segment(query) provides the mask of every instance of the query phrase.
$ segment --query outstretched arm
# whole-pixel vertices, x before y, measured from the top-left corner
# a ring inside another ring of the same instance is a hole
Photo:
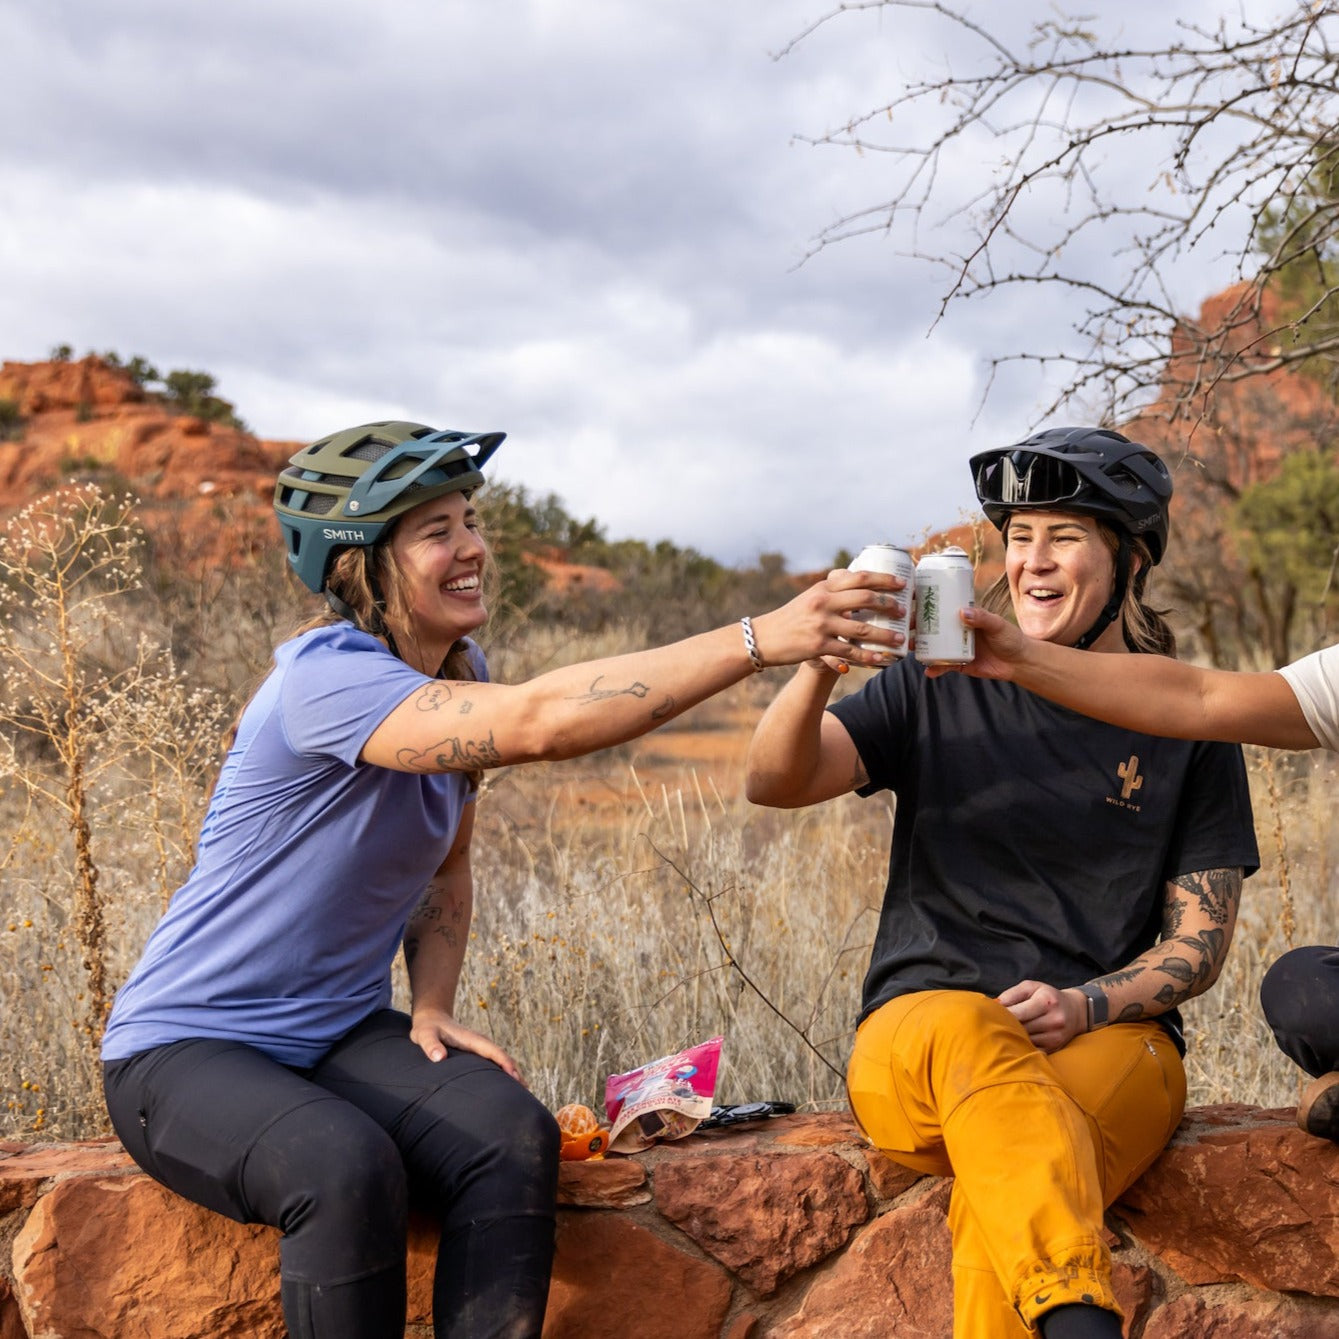
[[[1320,746],[1288,682],[1278,673],[1245,673],[1200,668],[1162,656],[1094,654],[1031,639],[1005,620],[982,609],[970,609],[963,617],[976,631],[977,655],[962,671],[977,677],[1007,680],[1079,712],[1144,733],[1187,739],[1250,743],[1285,749],[1306,749]],[[930,675],[953,671],[932,667]]]
[[[1160,942],[1125,967],[1086,983],[1105,999],[1108,1022],[1135,1022],[1153,1018],[1204,992],[1216,981],[1226,957],[1235,926],[1243,879],[1241,868],[1224,868],[1187,873],[1166,884]],[[1049,1053],[1058,1049],[1089,1028],[1090,1001],[1082,988],[1074,987],[1059,990],[1042,982],[1024,981],[1003,992],[998,999],[1022,1022],[1038,1048]]]
[[[549,672],[521,685],[436,681],[424,686],[396,708],[373,733],[360,756],[369,763],[410,772],[467,770],[574,757],[638,737],[754,672],[739,623],[661,647],[580,664]],[[836,570],[785,605],[752,620],[758,651],[765,665],[785,665],[827,655],[865,666],[880,663],[880,653],[860,649],[850,641],[876,641],[891,646],[894,636],[852,616],[861,609],[891,607],[899,579],[880,574]]]

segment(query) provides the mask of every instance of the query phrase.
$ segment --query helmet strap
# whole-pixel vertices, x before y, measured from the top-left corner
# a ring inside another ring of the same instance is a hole
[[[384,619],[384,601],[376,579],[369,571],[369,579],[374,601],[372,615],[372,626],[368,629],[373,635],[384,636],[393,655],[402,659],[394,638]],[[340,617],[359,627],[359,619],[355,610],[345,601],[327,586],[323,589],[322,594],[328,606]]]
[[[322,591],[322,595],[330,609],[340,617],[352,623],[356,626],[358,621],[356,613],[350,605],[326,586]]]
[[[1120,613],[1128,587],[1131,551],[1128,537],[1123,530],[1119,532],[1118,550],[1116,555],[1114,580],[1111,595],[1093,625],[1073,644],[1075,649],[1088,649],[1105,631]]]

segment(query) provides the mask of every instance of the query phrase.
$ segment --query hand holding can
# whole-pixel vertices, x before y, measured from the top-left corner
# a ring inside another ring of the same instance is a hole
[[[940,552],[925,555],[915,569],[915,596],[916,612],[915,653],[917,660],[926,665],[955,665],[968,663],[974,658],[974,631],[962,623],[961,610],[974,606],[974,574],[970,559],[962,548],[950,547]]]
[[[852,616],[877,627],[903,633],[903,642],[894,647],[872,642],[856,643],[863,649],[881,653],[897,659],[904,656],[910,643],[910,614],[915,573],[915,565],[909,553],[891,544],[879,543],[865,546],[851,563],[848,570],[875,572],[902,577],[905,583],[902,599],[904,610],[902,616],[894,616],[885,612],[872,610],[858,610]]]

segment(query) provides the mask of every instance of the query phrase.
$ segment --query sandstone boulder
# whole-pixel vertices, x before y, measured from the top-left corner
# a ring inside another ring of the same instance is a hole
[[[892,1335],[949,1339],[952,1326],[951,1250],[945,1212],[952,1183],[911,1173],[865,1145],[847,1116],[785,1118],[697,1135],[635,1156],[561,1166],[556,1265],[545,1339],[842,1339]],[[1108,1221],[1115,1287],[1132,1333],[1155,1339],[1339,1339],[1339,1301],[1334,1284],[1337,1148],[1298,1132],[1289,1113],[1227,1107],[1191,1111],[1166,1153],[1114,1207]],[[0,1144],[0,1241],[13,1245],[0,1259],[0,1339],[190,1339],[283,1334],[277,1294],[278,1234],[232,1222],[186,1204],[137,1171],[113,1140],[67,1145]],[[429,1339],[436,1241],[432,1223],[417,1218],[411,1223],[407,1339]]]

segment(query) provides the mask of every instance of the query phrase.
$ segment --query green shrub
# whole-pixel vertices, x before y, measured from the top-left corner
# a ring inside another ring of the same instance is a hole
[[[83,456],[68,456],[61,459],[59,467],[62,474],[67,475],[96,471],[102,469],[102,463],[97,457],[90,454]]]
[[[186,413],[206,421],[219,423],[244,431],[246,426],[230,402],[214,394],[215,378],[206,372],[183,369],[177,369],[169,372],[163,379],[165,401],[178,405]]]
[[[17,441],[21,439],[25,421],[21,413],[18,402],[12,399],[0,398],[0,440]]]

